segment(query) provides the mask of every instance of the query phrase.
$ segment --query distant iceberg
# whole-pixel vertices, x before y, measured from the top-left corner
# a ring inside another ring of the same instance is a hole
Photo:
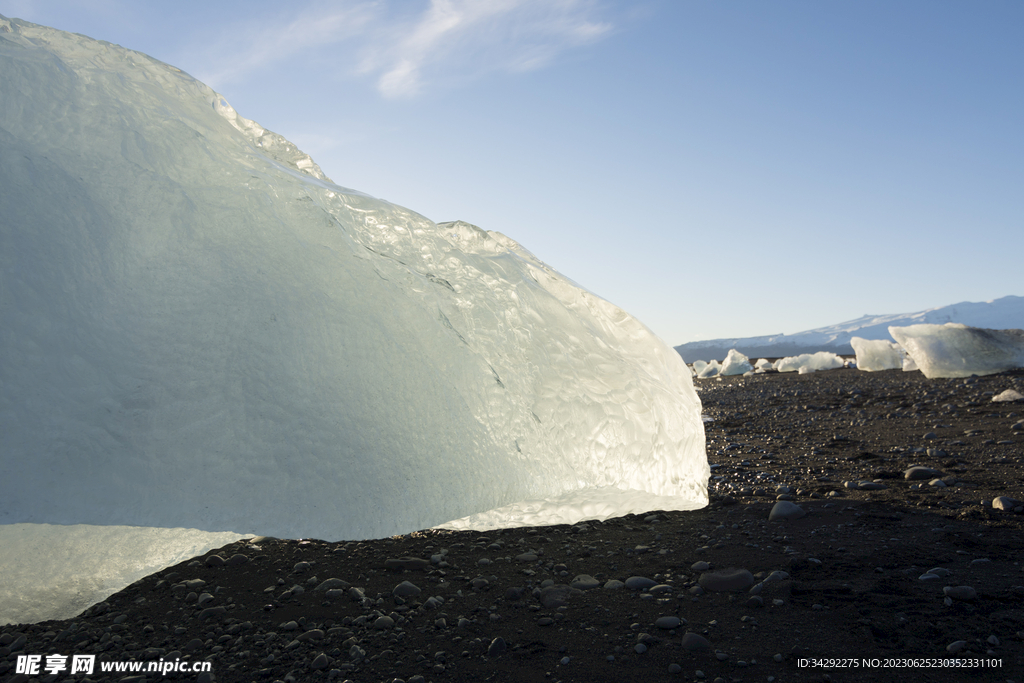
[[[633,317],[570,281],[504,235],[459,222],[437,224],[401,207],[337,186],[294,144],[236,113],[220,95],[172,66],[114,45],[0,16],[0,428],[4,469],[0,485],[0,530],[5,572],[16,572],[24,524],[47,525],[105,525],[339,539],[377,538],[422,529],[525,501],[552,500],[551,515],[530,506],[529,523],[564,522],[567,514],[621,515],[650,508],[694,509],[706,506],[708,474],[700,403],[682,359]],[[195,550],[198,542],[186,532],[179,547]],[[58,560],[71,572],[75,559]]]
[[[929,378],[978,376],[993,374],[1017,368],[1024,367],[1024,330],[1014,329],[999,330],[974,328],[962,324],[948,323],[944,325],[918,325],[889,328],[891,335],[907,352],[924,375]]]
[[[750,363],[748,357],[732,348],[723,361],[720,373],[723,376],[742,375],[753,370],[753,366]]]
[[[899,345],[885,340],[869,340],[854,336],[851,340],[851,344],[856,354],[856,365],[859,370],[871,372],[902,368],[904,364],[904,353]]]
[[[803,374],[826,370],[836,369],[844,367],[845,363],[838,355],[824,351],[811,354],[805,354],[779,359],[773,366],[777,372],[796,372]]]

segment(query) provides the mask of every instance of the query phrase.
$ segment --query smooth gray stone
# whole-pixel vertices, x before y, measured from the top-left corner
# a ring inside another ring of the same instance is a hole
[[[487,654],[488,657],[496,657],[504,653],[507,649],[506,641],[500,637],[496,637],[491,643],[488,649]]]
[[[385,562],[385,568],[390,569],[401,569],[414,570],[423,569],[429,566],[430,562],[426,559],[404,556],[405,557],[387,559]]]
[[[968,601],[977,599],[977,592],[972,586],[946,586],[943,590],[944,594],[952,599]]]
[[[754,581],[753,576],[749,570],[737,568],[730,568],[702,574],[698,581],[699,585],[707,591],[724,592],[745,590],[753,585]]]
[[[421,593],[421,589],[408,581],[404,581],[397,585],[393,590],[393,595],[403,597],[410,597],[419,595]]]
[[[570,583],[570,587],[582,590],[587,590],[599,587],[601,585],[600,582],[590,575],[582,574],[575,577]]]
[[[801,518],[807,514],[800,506],[792,502],[786,501],[779,501],[773,507],[769,515],[769,521],[796,519]]]
[[[688,651],[705,650],[709,650],[711,646],[710,642],[701,635],[693,633],[686,633],[683,637],[681,643],[683,649]]]
[[[625,582],[625,587],[634,590],[642,590],[657,585],[657,582],[649,578],[634,576],[628,578]]]
[[[542,588],[539,599],[543,607],[550,609],[551,608],[558,607],[565,604],[571,596],[582,593],[582,591],[563,584],[559,584]]]
[[[905,480],[919,480],[932,479],[936,477],[941,476],[941,472],[934,469],[922,466],[912,466],[904,472],[904,476]]]

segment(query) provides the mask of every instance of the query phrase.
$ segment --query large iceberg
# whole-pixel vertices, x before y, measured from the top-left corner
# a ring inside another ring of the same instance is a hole
[[[1017,368],[1024,367],[1024,330],[1014,329],[997,330],[971,327],[958,323],[947,323],[943,325],[925,324],[889,328],[890,335],[901,345],[924,375],[929,378],[946,378],[993,374]]]
[[[336,185],[295,145],[237,114],[219,94],[175,68],[118,46],[0,16],[0,457],[0,537],[6,573],[58,524],[74,549],[77,529],[125,525],[159,531],[164,544],[200,548],[192,530],[335,539],[388,537],[504,508],[501,521],[539,524],[665,508],[692,509],[706,506],[708,474],[700,403],[683,360],[635,319],[556,272],[508,237],[461,222],[436,224],[414,212]]]

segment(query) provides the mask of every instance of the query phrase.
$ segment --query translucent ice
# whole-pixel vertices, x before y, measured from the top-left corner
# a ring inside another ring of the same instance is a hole
[[[697,377],[703,379],[717,376],[720,373],[721,367],[720,363],[716,360],[712,360],[704,366],[702,370],[697,373]]]
[[[812,354],[803,354],[781,359],[775,362],[774,369],[780,372],[797,372],[801,374],[805,374],[823,370],[835,369],[844,367],[844,360],[834,353],[822,351]]]
[[[856,354],[857,369],[870,372],[902,368],[904,355],[899,345],[885,340],[870,340],[857,337],[852,337],[850,342]]]
[[[957,323],[948,323],[944,325],[921,324],[903,327],[890,327],[889,332],[911,357],[923,374],[928,378],[945,377],[966,377],[972,375],[988,375],[1024,366],[1024,330],[1013,329],[999,330],[976,328]]]
[[[116,526],[27,524],[0,524],[0,577],[0,623],[27,623],[51,619],[68,619],[127,585],[154,572],[237,540],[240,535],[228,532],[212,533],[191,529],[151,528]]]
[[[567,508],[585,515],[608,493],[601,515],[637,512],[633,491],[659,496],[657,506],[690,509],[706,506],[708,473],[699,400],[682,359],[633,317],[563,277],[509,238],[462,222],[435,224],[414,212],[335,185],[295,145],[237,114],[219,95],[180,71],[134,51],[15,20],[4,21],[0,42],[0,450],[0,523],[158,527],[329,539],[382,537],[421,529],[526,501],[552,501],[552,516],[531,507],[531,522],[564,521]],[[20,549],[4,544],[5,557],[18,557]]]
[[[722,376],[741,375],[754,369],[750,363],[748,357],[744,355],[735,349],[731,349],[724,360],[720,372]]]

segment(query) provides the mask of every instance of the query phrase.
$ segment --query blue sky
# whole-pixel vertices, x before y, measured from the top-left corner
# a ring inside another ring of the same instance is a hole
[[[0,13],[121,44],[181,68],[221,92],[240,114],[294,141],[337,183],[408,207],[438,222],[459,219],[508,235],[570,278],[635,315],[670,344],[713,338],[797,332],[870,314],[909,312],[964,301],[982,301],[1024,291],[1024,4],[1016,0],[836,2],[539,0],[326,2],[64,0],[0,2]]]

